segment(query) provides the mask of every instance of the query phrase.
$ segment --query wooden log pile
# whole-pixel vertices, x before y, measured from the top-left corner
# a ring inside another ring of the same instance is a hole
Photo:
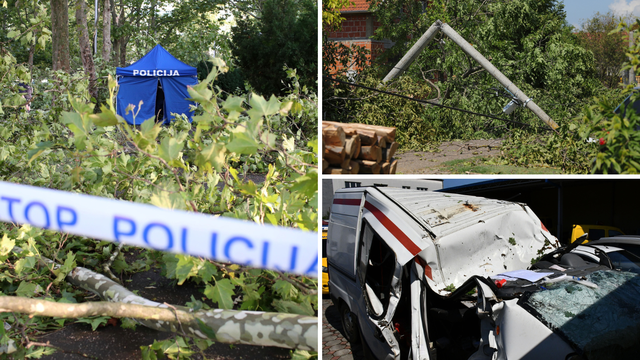
[[[323,155],[322,168],[324,174],[395,174],[397,166],[397,160],[393,158],[398,146],[395,140],[396,128],[354,123],[342,123],[327,121],[322,121],[322,151]]]

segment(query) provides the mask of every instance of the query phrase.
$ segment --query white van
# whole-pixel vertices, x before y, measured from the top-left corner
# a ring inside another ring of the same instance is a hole
[[[529,268],[536,259],[557,247],[558,243],[528,206],[524,204],[463,195],[380,187],[342,189],[335,193],[329,222],[327,250],[330,294],[334,304],[339,307],[346,338],[353,343],[363,340],[365,353],[376,359],[560,359],[574,359],[575,350],[525,309],[495,296],[500,290],[505,299],[509,298],[500,287],[504,283],[498,274]],[[509,278],[511,296],[536,283]]]

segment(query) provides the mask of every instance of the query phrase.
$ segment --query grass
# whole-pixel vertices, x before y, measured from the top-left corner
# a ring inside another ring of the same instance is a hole
[[[561,169],[546,167],[521,167],[510,165],[491,164],[490,159],[481,156],[472,158],[447,161],[442,163],[441,168],[451,173],[463,174],[467,173],[488,174],[561,174],[563,173]]]

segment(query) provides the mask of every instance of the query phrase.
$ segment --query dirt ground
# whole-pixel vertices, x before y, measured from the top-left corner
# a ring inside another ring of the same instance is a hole
[[[475,140],[444,142],[439,146],[439,152],[423,152],[409,151],[396,155],[395,158],[398,159],[397,174],[446,174],[450,173],[443,164],[444,162],[463,159],[468,159],[479,156],[488,157],[496,156],[500,154],[500,147],[503,141],[499,139],[494,139],[490,140]]]
[[[36,341],[50,344],[63,350],[41,358],[50,360],[77,359],[103,359],[136,360],[141,359],[141,346],[147,346],[153,344],[154,340],[162,340],[172,337],[173,333],[161,332],[138,325],[135,330],[122,328],[119,322],[116,326],[109,324],[92,331],[90,324],[70,323],[61,329],[38,337]],[[202,289],[193,283],[187,281],[181,286],[175,285],[175,280],[171,280],[161,276],[159,268],[153,268],[147,271],[137,273],[129,277],[124,277],[124,284],[130,291],[137,291],[140,296],[158,302],[179,305],[184,305],[191,300],[191,296],[212,305],[202,294]],[[281,348],[243,345],[232,345],[224,343],[215,343],[205,351],[206,358],[218,360],[245,359],[291,359],[290,350]],[[202,357],[198,355],[192,359],[201,359]]]

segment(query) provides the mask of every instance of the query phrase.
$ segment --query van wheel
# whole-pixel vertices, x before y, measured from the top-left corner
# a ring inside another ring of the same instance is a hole
[[[355,314],[351,312],[349,308],[346,304],[342,304],[341,309],[341,321],[345,337],[351,344],[356,344],[360,341],[359,335],[359,331],[357,318]]]

